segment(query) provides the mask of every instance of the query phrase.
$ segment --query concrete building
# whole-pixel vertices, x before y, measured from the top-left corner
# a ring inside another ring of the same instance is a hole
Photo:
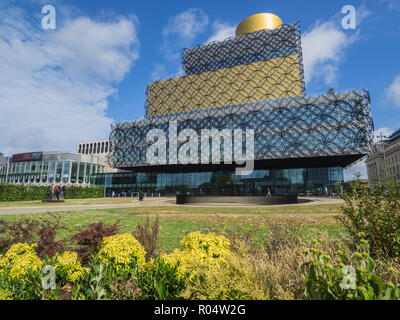
[[[108,140],[98,140],[100,141],[81,142],[77,144],[76,152],[80,154],[87,155],[94,155],[98,157],[101,164],[105,166],[106,170],[106,173],[110,173],[123,172],[123,170],[119,170],[108,165],[107,160],[110,150],[110,141]]]
[[[373,185],[375,181],[380,180],[384,178],[389,178],[397,180],[400,180],[400,129],[389,136],[387,140],[382,141],[375,144],[373,153],[369,155],[366,161],[367,170],[369,183]]]
[[[77,151],[75,152],[82,154],[90,154],[101,155],[106,156],[109,152],[109,141],[107,140],[103,140],[99,141],[83,142],[77,144]]]
[[[30,153],[14,154],[11,158],[7,165],[0,169],[0,183],[47,186],[59,185],[60,186],[90,186],[90,175],[95,174],[100,174],[105,172],[105,167],[102,163],[100,157],[96,155],[74,153],[72,152],[32,152]]]

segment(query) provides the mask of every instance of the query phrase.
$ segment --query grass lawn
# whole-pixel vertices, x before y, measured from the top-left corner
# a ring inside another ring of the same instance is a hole
[[[138,198],[97,198],[93,199],[68,199],[63,203],[44,203],[40,200],[30,201],[20,201],[4,202],[0,202],[0,208],[13,207],[47,207],[58,206],[81,205],[91,205],[114,204],[130,204]]]
[[[271,225],[278,222],[298,226],[297,230],[304,237],[315,237],[318,230],[326,232],[331,236],[339,238],[346,234],[344,228],[337,223],[333,215],[339,212],[340,205],[315,205],[311,206],[251,207],[224,208],[220,207],[188,207],[184,206],[168,207],[145,207],[123,208],[72,211],[59,213],[62,218],[62,226],[57,237],[67,239],[72,235],[81,230],[88,224],[94,222],[104,222],[110,224],[119,222],[121,226],[121,232],[130,232],[135,228],[138,222],[144,223],[147,215],[150,215],[152,222],[159,213],[159,222],[160,228],[159,239],[162,251],[167,252],[179,247],[179,242],[182,237],[194,231],[222,233],[231,237],[250,238],[256,246],[264,244],[271,230]],[[34,214],[30,215],[1,215],[0,219],[7,221],[14,221],[25,218],[39,219],[41,217],[46,217],[46,214]]]
[[[111,212],[131,214],[158,214],[162,215],[179,214],[207,214],[218,215],[222,214],[229,215],[235,215],[239,214],[244,215],[262,215],[266,214],[299,215],[315,214],[319,215],[334,214],[339,214],[342,204],[325,204],[323,205],[310,205],[288,206],[241,207],[211,207],[189,206],[180,206],[140,207],[110,209]]]

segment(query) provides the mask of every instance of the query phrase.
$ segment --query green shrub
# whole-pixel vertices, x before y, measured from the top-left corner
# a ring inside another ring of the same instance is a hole
[[[45,297],[53,296],[55,298],[54,294],[56,291],[45,293],[42,287],[42,281],[41,268],[48,261],[43,261],[39,258],[35,249],[36,245],[29,245],[25,243],[16,243],[7,252],[4,257],[0,255],[0,289],[9,293],[13,299],[20,300],[38,300]]]
[[[225,263],[216,264],[213,269],[205,265],[199,264],[195,269],[194,275],[188,281],[186,289],[181,296],[186,299],[194,300],[265,300],[269,299],[269,295],[262,285],[262,279],[260,278],[255,266],[247,255],[246,249],[244,244],[233,253],[225,258]]]
[[[345,253],[345,250],[338,250],[335,256],[331,256],[322,250],[315,248],[304,250],[303,254],[305,261],[300,268],[304,276],[305,286],[305,290],[304,294],[306,299],[319,300],[391,300],[400,298],[400,288],[391,282],[384,283],[380,277],[375,272],[375,262],[369,254],[369,248],[368,243],[365,239],[361,239],[361,243],[358,247],[358,250],[350,255]],[[321,244],[319,240],[314,240],[315,247]],[[360,233],[359,237],[365,236]]]
[[[47,199],[47,186],[30,186],[22,185],[4,184],[0,184],[0,202],[11,201],[25,201],[42,200]],[[64,187],[64,195],[65,199],[75,199],[98,198],[102,198],[104,195],[104,189],[99,187],[80,187],[73,186],[69,187]]]
[[[341,213],[338,219],[346,228],[355,241],[361,240],[358,235],[361,233],[365,234],[365,238],[368,242],[373,255],[377,254],[390,257],[399,257],[400,253],[400,181],[395,181],[386,179],[377,183],[375,190],[369,185],[359,182],[355,182],[350,185],[349,190],[343,193],[343,197],[345,204],[342,208]]]
[[[20,185],[4,184],[0,184],[0,201],[14,201],[37,200],[47,199],[46,198],[47,187],[43,186],[28,186]]]
[[[64,195],[65,199],[78,199],[97,198],[102,198],[104,195],[104,189],[99,187],[80,187],[73,186],[69,187],[66,187],[65,190]]]
[[[172,265],[166,262],[161,258],[157,258],[149,262],[143,270],[138,270],[136,277],[136,281],[142,291],[140,299],[159,300],[172,300],[177,299],[179,295],[185,287],[185,281],[186,277],[181,276],[178,271],[178,265]]]
[[[12,297],[12,292],[10,290],[6,289],[0,289],[0,301],[9,300],[13,300]]]

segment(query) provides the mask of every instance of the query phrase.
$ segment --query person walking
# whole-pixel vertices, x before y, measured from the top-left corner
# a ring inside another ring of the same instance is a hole
[[[268,188],[267,191],[267,197],[271,197],[272,196],[270,190],[270,188]]]
[[[54,187],[54,191],[57,201],[59,201],[60,194],[59,190],[59,186],[58,185]]]

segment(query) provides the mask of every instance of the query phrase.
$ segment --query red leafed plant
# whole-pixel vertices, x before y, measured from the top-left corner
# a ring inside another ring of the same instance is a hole
[[[89,262],[91,255],[97,252],[100,248],[101,242],[104,236],[105,237],[117,234],[120,228],[119,222],[114,223],[116,224],[109,225],[102,222],[90,223],[84,230],[83,230],[76,234],[71,238],[72,242],[78,246],[77,251],[82,262],[82,263],[86,264]]]

